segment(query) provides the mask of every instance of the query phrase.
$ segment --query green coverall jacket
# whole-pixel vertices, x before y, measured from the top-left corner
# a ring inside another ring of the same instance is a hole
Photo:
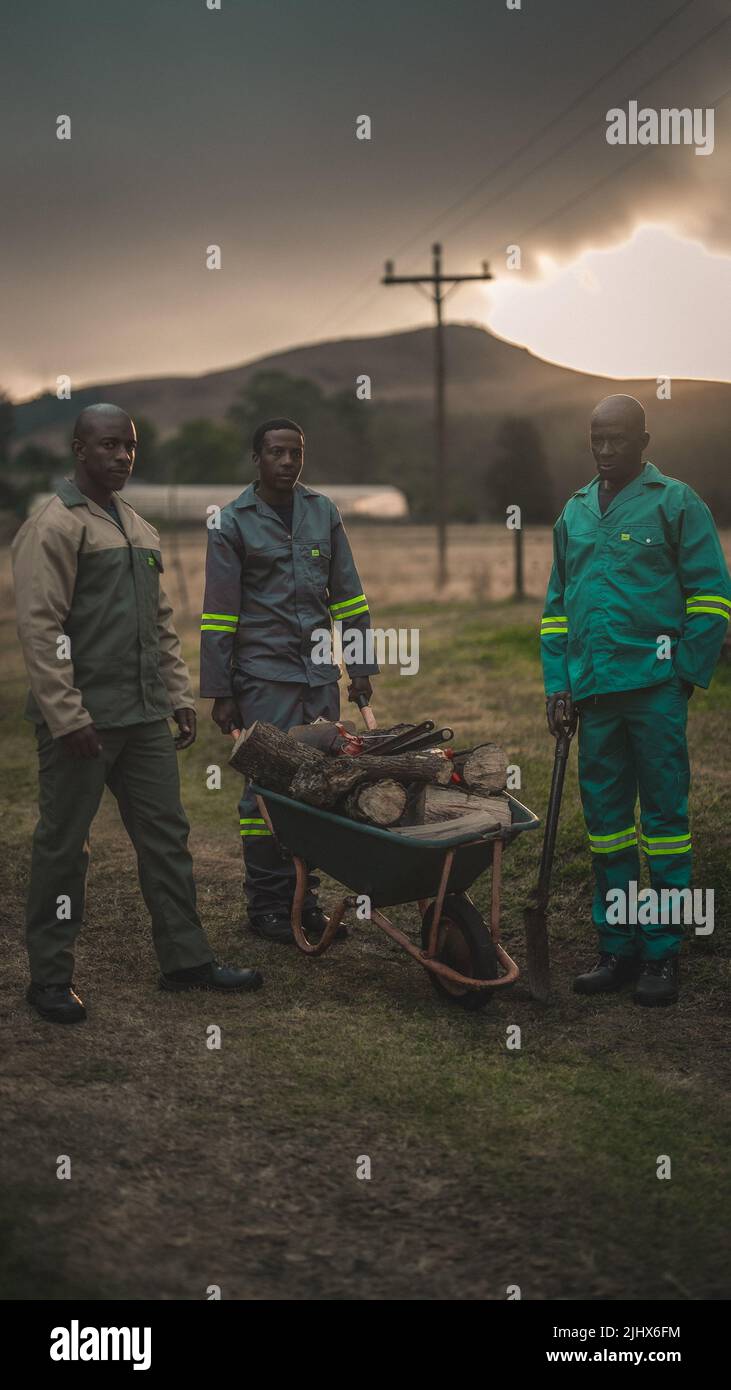
[[[192,689],[173,622],[172,609],[159,579],[163,569],[158,532],[115,492],[113,496],[122,529],[105,510],[83,494],[72,480],[62,481],[55,496],[30,516],[16,535],[12,548],[18,630],[31,686],[25,715],[37,725],[46,723],[54,739],[93,723],[101,730],[164,720],[176,709],[194,706]]]
[[[599,506],[597,478],[572,495],[554,526],[554,559],[541,626],[541,646],[546,695],[569,690],[575,700],[662,684],[675,671],[687,683],[708,687],[721,649],[731,608],[731,579],[710,510],[687,484],[664,475],[648,460],[641,474],[616,495],[602,516]],[[669,639],[670,659],[661,659],[669,647],[661,638]]]

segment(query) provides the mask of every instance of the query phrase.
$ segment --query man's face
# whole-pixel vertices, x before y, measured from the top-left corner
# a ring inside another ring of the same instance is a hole
[[[649,438],[631,413],[616,406],[598,407],[591,419],[591,450],[595,460],[600,481],[606,481],[612,486],[621,486],[640,471],[642,454]]]
[[[302,438],[297,431],[287,429],[269,430],[265,435],[259,456],[253,455],[258,464],[261,482],[268,488],[284,494],[291,492],[302,470],[304,451]]]
[[[74,439],[73,446],[79,469],[95,485],[109,491],[118,491],[123,488],[133,470],[137,445],[136,429],[133,422],[127,415],[109,412],[92,419],[86,427],[83,440]]]

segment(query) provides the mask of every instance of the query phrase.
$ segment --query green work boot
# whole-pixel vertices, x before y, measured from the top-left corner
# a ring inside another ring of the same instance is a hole
[[[636,1003],[646,1006],[662,1006],[677,1002],[679,993],[679,960],[677,954],[672,954],[654,961],[644,961],[633,997]]]
[[[617,991],[623,987],[636,973],[638,963],[636,957],[622,957],[607,953],[602,953],[591,970],[576,977],[573,983],[574,992],[585,994],[594,994]]]

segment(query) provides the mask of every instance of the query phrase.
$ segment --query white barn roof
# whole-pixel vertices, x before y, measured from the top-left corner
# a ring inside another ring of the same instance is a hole
[[[209,506],[224,506],[242,491],[233,484],[151,484],[132,482],[124,488],[122,495],[143,517],[186,522],[205,520]],[[402,491],[390,485],[330,484],[319,485],[308,481],[306,485],[331,497],[345,518],[365,517],[381,520],[408,518],[409,513],[408,501]],[[48,500],[52,494],[44,493],[35,495],[30,505],[31,512]]]

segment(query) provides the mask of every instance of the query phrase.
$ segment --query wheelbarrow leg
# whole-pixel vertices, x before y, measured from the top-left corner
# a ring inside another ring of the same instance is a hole
[[[302,910],[307,890],[308,878],[308,871],[306,863],[301,857],[293,856],[296,873],[296,884],[291,913],[291,925],[296,944],[305,954],[312,956],[321,956],[332,943],[342,920],[347,906],[346,899],[342,899],[330,915],[329,923],[318,943],[310,943],[306,936],[302,923]]]

